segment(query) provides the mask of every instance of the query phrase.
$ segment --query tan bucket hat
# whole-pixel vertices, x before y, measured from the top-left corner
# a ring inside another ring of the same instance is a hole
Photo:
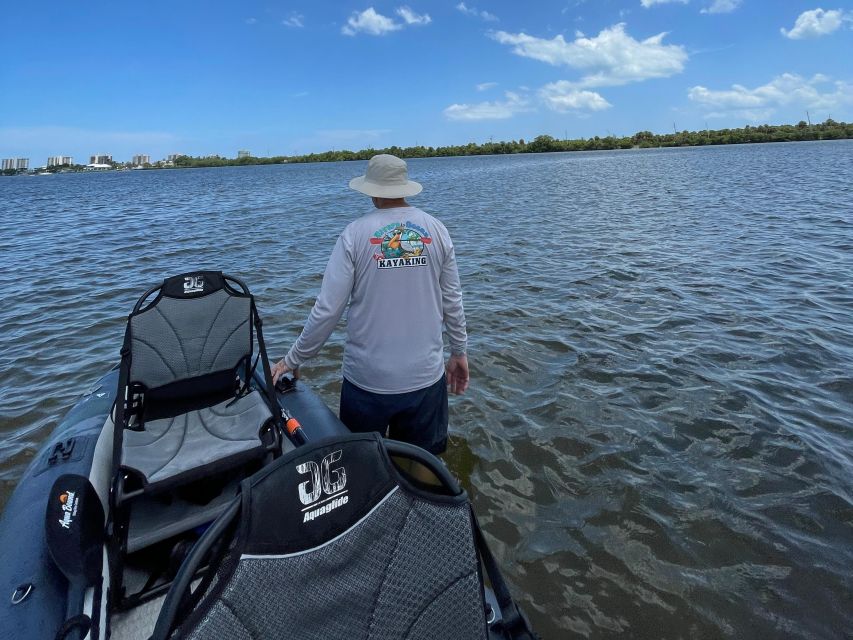
[[[350,188],[372,197],[387,198],[401,198],[415,195],[421,192],[423,188],[419,183],[408,179],[407,165],[405,161],[395,156],[388,154],[381,154],[373,156],[369,161],[366,174],[352,179],[349,183]]]

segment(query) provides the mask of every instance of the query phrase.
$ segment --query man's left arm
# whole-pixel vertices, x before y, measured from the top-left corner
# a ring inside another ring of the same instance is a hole
[[[442,294],[442,306],[443,318],[451,349],[451,355],[446,365],[446,373],[448,385],[452,394],[461,395],[466,391],[469,383],[469,370],[466,352],[467,348],[467,337],[466,322],[462,300],[462,293],[453,243],[447,233],[446,244],[448,248],[439,280]]]

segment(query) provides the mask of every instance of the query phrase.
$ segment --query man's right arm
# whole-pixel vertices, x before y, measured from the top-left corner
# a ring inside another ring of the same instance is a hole
[[[348,253],[346,240],[343,235],[337,240],[326,268],[319,294],[301,334],[284,359],[288,369],[293,370],[317,354],[326,341],[337,324],[349,300],[354,280],[354,268],[352,256]]]

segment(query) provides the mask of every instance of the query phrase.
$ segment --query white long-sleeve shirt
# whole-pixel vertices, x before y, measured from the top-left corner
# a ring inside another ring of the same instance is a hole
[[[467,345],[466,325],[454,248],[448,231],[440,221],[415,207],[374,210],[349,224],[338,238],[326,268],[320,292],[301,334],[284,359],[292,370],[317,354],[335,327],[348,303],[347,336],[343,367],[343,376],[359,388],[378,393],[403,393],[428,387],[440,379],[444,370],[443,324],[447,332],[452,354],[464,353]]]

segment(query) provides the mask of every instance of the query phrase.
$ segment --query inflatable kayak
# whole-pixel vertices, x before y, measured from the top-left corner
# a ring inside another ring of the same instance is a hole
[[[23,475],[0,520],[0,637],[25,639],[272,638],[532,638],[526,619],[512,600],[463,492],[440,462],[418,448],[351,433],[304,383],[287,380],[273,387],[255,300],[241,280],[215,272],[195,272],[170,278],[145,293],[130,313],[119,365],[101,377],[70,410]],[[310,598],[296,606],[258,605],[292,600],[296,589]],[[411,473],[413,463],[430,471],[433,482]],[[369,620],[366,635],[351,620]],[[442,568],[434,565],[444,555],[449,560]]]

